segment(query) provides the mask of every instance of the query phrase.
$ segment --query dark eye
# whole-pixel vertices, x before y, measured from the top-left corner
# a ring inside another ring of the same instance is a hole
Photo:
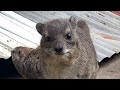
[[[51,38],[50,37],[46,37],[46,41],[49,41],[47,42],[51,41]]]
[[[53,40],[53,38],[51,37],[46,37],[46,41],[48,42]]]
[[[66,39],[71,40],[72,38],[71,34],[69,33],[66,35]]]

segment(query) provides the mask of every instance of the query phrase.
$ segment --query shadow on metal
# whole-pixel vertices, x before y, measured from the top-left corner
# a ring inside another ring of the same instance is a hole
[[[15,79],[20,78],[21,78],[21,76],[17,71],[12,61],[11,57],[7,59],[5,59],[1,58],[0,61],[0,79],[12,79],[17,78]]]

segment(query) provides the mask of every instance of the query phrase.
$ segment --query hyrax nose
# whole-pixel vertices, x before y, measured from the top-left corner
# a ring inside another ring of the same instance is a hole
[[[63,47],[56,47],[55,50],[57,53],[63,52]]]

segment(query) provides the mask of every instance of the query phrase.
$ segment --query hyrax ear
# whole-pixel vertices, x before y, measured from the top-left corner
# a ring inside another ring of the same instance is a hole
[[[37,31],[42,35],[43,35],[43,30],[44,24],[40,23],[37,23],[36,26]]]
[[[76,27],[77,21],[75,17],[71,16],[69,19],[69,23],[70,22],[73,29]]]
[[[77,27],[81,28],[82,31],[87,33],[90,34],[90,30],[88,24],[87,25],[86,21],[82,20],[78,20],[77,23]]]
[[[82,29],[85,30],[83,29],[88,29],[88,27],[87,23],[83,20],[78,20],[77,22],[77,26]]]

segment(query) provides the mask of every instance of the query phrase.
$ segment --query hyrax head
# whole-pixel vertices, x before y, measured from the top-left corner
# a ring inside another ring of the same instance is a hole
[[[41,43],[41,47],[44,51],[45,49],[46,54],[48,54],[53,55],[51,54],[58,55],[64,55],[77,52],[76,50],[78,46],[78,39],[79,39],[77,34],[76,31],[76,26],[80,26],[77,21],[74,17],[70,17],[69,19],[57,19],[50,21],[49,21],[45,23],[37,23],[36,28],[38,32],[42,35]]]

